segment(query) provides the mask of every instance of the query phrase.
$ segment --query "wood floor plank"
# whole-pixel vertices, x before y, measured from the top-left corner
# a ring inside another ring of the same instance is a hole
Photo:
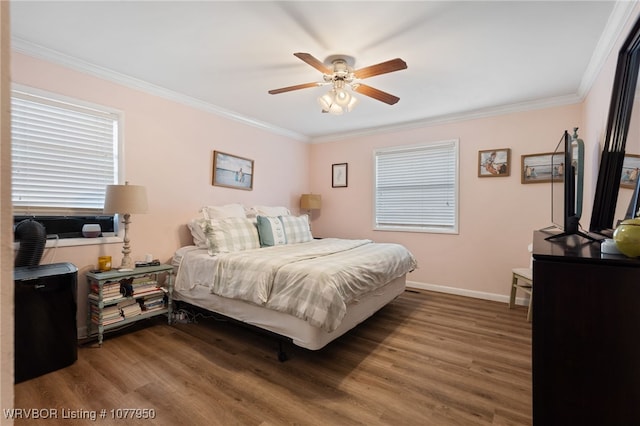
[[[288,424],[305,425],[531,425],[531,325],[526,320],[526,308],[508,309],[506,304],[420,290],[406,292],[365,322],[319,351],[310,351],[287,344],[289,360],[283,363],[277,361],[277,343],[274,338],[233,324],[202,316],[194,323],[169,326],[160,319],[152,319],[119,333],[107,335],[102,348],[89,345],[79,347],[79,359],[74,365],[15,385],[15,404],[17,408],[36,408],[104,411],[107,418],[90,421],[61,419],[17,420],[16,425],[198,425],[238,425],[263,426]],[[114,419],[110,412],[120,408],[152,409],[155,415],[153,419]]]

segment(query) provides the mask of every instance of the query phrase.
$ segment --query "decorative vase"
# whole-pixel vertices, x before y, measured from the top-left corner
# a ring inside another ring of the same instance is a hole
[[[632,219],[628,219],[621,222],[619,226],[615,230],[613,236],[616,246],[620,252],[629,257],[636,257],[640,256],[640,218],[636,218]]]

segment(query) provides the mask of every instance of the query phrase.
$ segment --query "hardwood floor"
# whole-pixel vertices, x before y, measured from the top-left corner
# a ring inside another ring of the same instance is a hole
[[[277,362],[277,344],[274,339],[239,326],[209,318],[198,318],[198,323],[169,326],[157,319],[117,335],[108,335],[102,348],[82,347],[73,366],[15,385],[15,407],[55,409],[59,419],[15,420],[16,425],[251,425],[531,425],[531,325],[526,320],[526,307],[508,310],[507,304],[422,291],[408,291],[361,325],[319,351],[310,351],[288,344],[289,361]],[[152,409],[156,418],[117,420],[111,414],[127,414],[112,409]],[[88,417],[94,410],[98,417],[95,422]],[[107,417],[99,418],[104,408]],[[69,416],[86,418],[69,420]]]

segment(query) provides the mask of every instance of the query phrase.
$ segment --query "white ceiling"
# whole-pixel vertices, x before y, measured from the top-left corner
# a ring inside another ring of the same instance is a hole
[[[11,29],[14,49],[68,65],[285,134],[302,140],[321,141],[383,129],[507,111],[575,102],[584,96],[630,12],[632,3],[607,1],[467,1],[388,1],[258,2],[236,1],[68,1],[11,1]],[[316,100],[328,87],[309,88],[276,95],[266,93],[271,89],[323,80],[320,72],[292,55],[296,52],[308,52],[323,62],[329,55],[346,54],[355,57],[355,69],[399,57],[408,63],[408,69],[365,79],[365,83],[401,98],[394,106],[357,94],[360,102],[352,112],[339,116],[323,114]]]

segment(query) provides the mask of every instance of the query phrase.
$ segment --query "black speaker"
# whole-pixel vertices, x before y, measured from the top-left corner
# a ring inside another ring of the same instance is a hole
[[[77,305],[77,267],[70,263],[57,263],[28,267],[15,267],[14,272],[15,296],[15,334],[14,338],[15,350],[15,377],[14,382],[18,383],[73,364],[77,359],[77,327],[76,323]]]

